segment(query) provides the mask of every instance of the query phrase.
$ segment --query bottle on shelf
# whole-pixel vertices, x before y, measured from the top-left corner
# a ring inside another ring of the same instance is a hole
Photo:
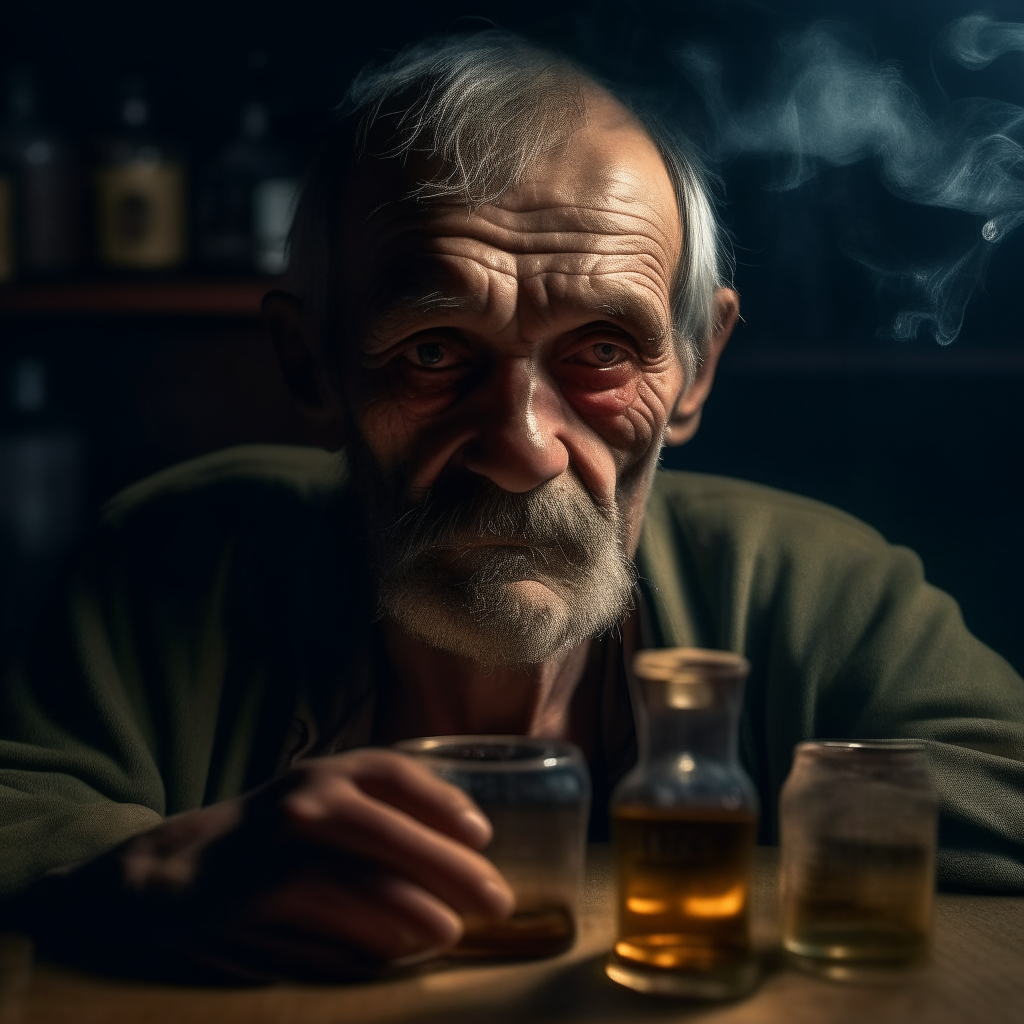
[[[23,643],[50,581],[73,540],[80,524],[82,469],[82,447],[80,435],[56,410],[49,394],[47,367],[43,360],[35,355],[23,357],[6,366],[7,401],[0,403],[0,565],[0,657],[7,658]]]
[[[3,135],[2,147],[7,173],[6,197],[0,200],[8,208],[9,260],[8,276],[13,276],[14,268],[29,274],[49,274],[73,269],[80,260],[80,197],[78,168],[72,149],[60,136],[39,120],[37,91],[33,73],[26,67],[14,67],[10,72],[8,94],[8,118]]]
[[[205,176],[198,209],[199,251],[204,264],[213,269],[240,272],[257,272],[275,275],[283,273],[287,266],[286,243],[292,219],[298,185],[289,152],[271,135],[269,112],[261,102],[248,102],[241,109],[238,134],[211,163]]]
[[[5,284],[14,277],[15,269],[14,238],[14,200],[13,177],[5,161],[0,158],[0,284]]]
[[[118,135],[103,145],[95,176],[98,255],[101,263],[107,267],[126,270],[169,270],[182,266],[186,255],[186,209],[184,164],[176,148],[153,135],[150,128],[150,107],[141,79],[131,78],[123,83],[119,113],[120,126]]]

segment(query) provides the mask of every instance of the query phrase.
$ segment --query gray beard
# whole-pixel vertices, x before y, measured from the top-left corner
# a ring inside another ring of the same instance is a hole
[[[431,646],[491,666],[534,665],[619,623],[632,607],[636,571],[622,544],[626,530],[617,509],[601,509],[573,470],[524,494],[506,492],[485,478],[467,472],[456,479],[439,481],[420,502],[410,507],[398,497],[405,492],[401,482],[385,480],[363,446],[351,445],[350,463],[364,512],[378,588],[379,613]]]

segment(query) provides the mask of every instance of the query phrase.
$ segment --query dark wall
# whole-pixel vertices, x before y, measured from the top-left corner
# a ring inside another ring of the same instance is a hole
[[[717,167],[724,183],[723,215],[736,241],[745,319],[727,355],[699,437],[665,464],[746,477],[836,503],[923,554],[929,577],[959,598],[970,626],[1024,670],[1022,496],[1024,346],[1017,315],[1022,243],[1016,235],[992,250],[969,303],[960,337],[946,350],[926,335],[897,342],[885,330],[906,297],[847,255],[852,231],[892,262],[953,251],[979,224],[967,214],[916,206],[887,192],[871,159],[821,171],[798,190],[772,191],[778,168],[771,158],[728,158]],[[27,61],[38,68],[46,112],[85,152],[109,123],[119,75],[140,70],[148,76],[159,125],[182,142],[198,168],[231,132],[240,102],[257,89],[271,102],[280,130],[299,154],[311,150],[317,131],[358,66],[428,32],[448,30],[461,16],[479,16],[568,49],[714,150],[715,135],[699,96],[679,69],[680,48],[698,41],[722,58],[730,99],[740,105],[758,90],[783,38],[821,17],[851,24],[853,44],[881,60],[896,62],[931,117],[951,102],[975,94],[1024,105],[1024,58],[1015,52],[972,74],[937,55],[934,42],[944,25],[974,8],[960,2],[684,3],[675,2],[354,4],[9,2],[0,20],[0,65]],[[221,443],[296,436],[265,341],[254,327],[225,333],[209,325],[9,320],[0,323],[6,361],[16,352],[43,350],[52,364],[60,406],[88,439],[91,506],[136,475]],[[988,3],[996,17],[1024,21],[1024,3]],[[266,54],[266,67],[251,68],[253,51]]]

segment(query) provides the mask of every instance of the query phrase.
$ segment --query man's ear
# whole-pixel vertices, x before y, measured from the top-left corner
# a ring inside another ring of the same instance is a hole
[[[345,418],[339,397],[326,366],[316,330],[305,316],[298,300],[286,291],[273,290],[263,298],[262,310],[285,381],[298,409],[307,435],[312,442],[331,451],[339,450],[345,442]]]
[[[739,296],[733,289],[719,287],[714,294],[715,312],[717,327],[711,339],[705,356],[697,371],[694,379],[678,398],[666,428],[665,443],[673,446],[682,444],[691,439],[699,427],[703,406],[710,392],[720,356],[726,345],[739,316]]]

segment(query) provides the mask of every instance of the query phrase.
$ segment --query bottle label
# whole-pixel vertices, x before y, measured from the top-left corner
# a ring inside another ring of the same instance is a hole
[[[136,160],[125,164],[103,167],[97,173],[98,232],[101,258],[108,265],[127,268],[163,269],[175,267],[184,259],[184,176],[181,164]]]
[[[13,193],[12,184],[9,178],[0,175],[0,283],[7,282],[13,278],[15,269],[13,227]]]

